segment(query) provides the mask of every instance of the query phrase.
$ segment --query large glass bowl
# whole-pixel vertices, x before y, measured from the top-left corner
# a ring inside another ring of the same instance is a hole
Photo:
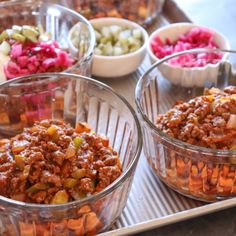
[[[89,76],[91,73],[91,66],[92,56],[95,44],[95,34],[93,29],[88,20],[78,13],[63,6],[51,3],[47,3],[47,1],[31,0],[17,0],[0,3],[0,32],[6,29],[12,28],[13,25],[31,25],[36,26],[41,25],[45,31],[50,33],[52,39],[57,41],[62,49],[67,50],[77,62],[71,67],[66,70],[69,72]],[[78,32],[77,34],[79,50],[74,50],[69,39],[69,32],[74,25],[78,25],[73,29]]]
[[[203,94],[204,88],[216,87],[223,88],[229,85],[236,85],[235,71],[231,63],[227,61],[221,61],[214,69],[213,73],[209,76],[210,80],[206,80],[203,87],[191,87],[187,88],[172,84],[161,72],[160,67],[170,59],[179,55],[193,53],[217,52],[224,53],[235,54],[235,52],[206,49],[198,49],[187,52],[183,52],[164,58],[156,63],[146,71],[139,81],[136,88],[136,102],[142,126],[144,146],[144,152],[147,159],[154,172],[159,176],[161,180],[173,189],[186,196],[204,201],[215,201],[230,198],[236,196],[236,151],[231,151],[215,150],[191,145],[171,137],[167,135],[157,128],[155,124],[157,119],[157,115],[165,113],[174,105],[176,101],[187,101],[195,97]],[[188,72],[189,77],[201,79],[201,74],[198,70],[194,69]],[[179,76],[186,76],[184,69]],[[195,73],[199,73],[197,78]],[[206,66],[203,70],[207,70]]]
[[[0,85],[0,138],[10,137],[20,132],[25,127],[31,126],[33,121],[40,120],[47,118],[58,118],[70,123],[74,127],[78,121],[83,121],[89,123],[93,130],[99,134],[104,134],[110,139],[110,144],[119,154],[122,164],[123,172],[121,176],[110,185],[102,191],[96,194],[82,200],[60,205],[50,205],[30,204],[16,201],[0,196],[0,235],[4,236],[27,235],[34,236],[53,235],[93,235],[109,228],[112,224],[119,216],[126,203],[136,166],[139,158],[142,145],[141,132],[139,123],[134,111],[125,99],[118,95],[109,87],[104,84],[82,76],[63,73],[53,73],[51,74],[41,74],[23,77],[6,82]],[[34,79],[38,82],[38,86],[33,86]],[[8,114],[13,114],[9,118]]]

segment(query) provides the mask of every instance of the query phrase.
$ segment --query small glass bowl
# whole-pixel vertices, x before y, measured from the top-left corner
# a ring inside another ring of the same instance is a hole
[[[163,76],[158,69],[160,66],[171,58],[184,54],[192,53],[219,52],[227,52],[231,56],[236,55],[236,51],[227,50],[223,51],[216,49],[197,49],[187,51],[170,56],[163,59],[153,65],[146,71],[137,84],[135,97],[143,132],[144,152],[147,159],[154,172],[158,175],[163,182],[176,191],[186,196],[200,200],[209,202],[234,197],[236,196],[236,151],[229,151],[217,150],[191,145],[171,137],[164,133],[155,126],[157,115],[165,113],[172,108],[176,101],[187,101],[198,96],[203,95],[204,88],[216,87],[223,88],[229,85],[236,85],[235,73],[230,62],[222,62],[220,65],[213,81],[206,81],[204,87],[193,87],[187,88],[180,85],[174,85]]]
[[[34,121],[51,118],[63,119],[74,127],[78,121],[83,121],[88,123],[97,134],[104,134],[109,138],[110,144],[114,150],[118,151],[122,164],[123,172],[121,176],[101,192],[81,200],[59,205],[33,204],[26,203],[13,200],[0,196],[0,235],[4,236],[27,235],[33,236],[44,235],[52,236],[55,235],[69,235],[73,236],[84,235],[93,235],[108,229],[120,215],[126,203],[127,199],[142,146],[141,132],[139,122],[134,111],[125,99],[116,93],[109,87],[104,84],[83,76],[64,73],[53,73],[33,75],[11,80],[0,85],[0,138],[11,137],[20,132],[25,127],[31,126]],[[33,87],[34,80],[38,85]]]
[[[14,1],[9,1],[0,3],[0,32],[6,29],[10,28],[14,25],[31,25],[36,26],[41,25],[45,31],[50,33],[52,40],[55,40],[59,43],[60,47],[70,53],[73,58],[77,61],[74,65],[66,70],[66,72],[90,76],[91,74],[91,64],[93,52],[95,45],[95,33],[89,21],[81,15],[74,11],[63,6],[38,0],[33,1],[29,0],[16,0]],[[71,49],[70,42],[68,35],[70,30],[76,23],[79,27],[75,28],[78,30],[79,51],[76,53]]]

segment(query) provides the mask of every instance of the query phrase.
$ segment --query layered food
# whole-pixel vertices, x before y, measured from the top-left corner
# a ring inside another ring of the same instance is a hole
[[[204,200],[210,201],[230,196],[235,196],[236,192],[235,171],[235,160],[233,154],[228,154],[227,158],[222,154],[221,156],[220,151],[225,150],[236,151],[236,87],[231,86],[221,90],[217,88],[206,89],[204,95],[192,99],[186,102],[178,101],[176,105],[164,114],[159,114],[156,123],[156,127],[171,137],[192,145],[196,146],[198,151],[193,152],[188,150],[184,151],[180,148],[166,146],[165,151],[165,166],[166,176],[161,176],[170,186],[187,195],[191,194],[194,197]],[[218,150],[219,154],[212,154],[210,158],[200,147],[208,148],[210,150]]]
[[[75,60],[69,55],[69,53],[61,48],[60,47],[57,41],[51,39],[50,33],[45,32],[41,25],[37,26],[23,25],[24,26],[13,25],[12,28],[2,31],[0,35],[0,54],[1,58],[0,63],[0,82],[10,79],[25,75],[33,74],[37,73],[54,72],[60,72],[65,70],[75,64]]]

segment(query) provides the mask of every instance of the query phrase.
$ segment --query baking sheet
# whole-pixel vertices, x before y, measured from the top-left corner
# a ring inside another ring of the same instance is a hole
[[[165,225],[209,213],[234,206],[236,205],[236,199],[232,199],[209,204],[194,200],[183,196],[170,189],[164,184],[159,179],[149,166],[143,153],[138,165],[129,197],[125,208],[120,217],[109,231],[99,235],[129,235]],[[134,96],[135,85],[140,77],[147,69],[151,64],[149,58],[147,57],[141,67],[134,73],[124,78],[100,79],[101,81],[106,83],[115,89],[119,93],[122,95],[135,107]],[[175,2],[171,0],[167,0],[161,16],[157,18],[155,24],[149,28],[149,32],[151,32],[158,27],[171,23],[180,22],[182,21],[189,22],[190,20],[186,14],[179,9]]]

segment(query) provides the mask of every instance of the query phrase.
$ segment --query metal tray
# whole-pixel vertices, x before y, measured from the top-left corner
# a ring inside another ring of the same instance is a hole
[[[149,166],[143,153],[138,165],[129,197],[125,208],[120,217],[109,231],[101,234],[106,236],[113,235],[129,235],[148,230],[187,219],[210,213],[231,207],[236,205],[236,198],[209,204],[194,200],[183,196],[170,189],[164,184],[159,179]],[[121,94],[135,107],[134,100],[134,92],[136,83],[140,77],[147,69],[151,64],[148,57],[147,57],[141,67],[133,74],[123,78],[103,79],[98,79],[108,84]],[[147,30],[150,32],[157,28],[167,24],[178,22],[191,22],[190,20],[174,1],[170,0],[166,0],[162,14],[156,19],[156,22]]]

